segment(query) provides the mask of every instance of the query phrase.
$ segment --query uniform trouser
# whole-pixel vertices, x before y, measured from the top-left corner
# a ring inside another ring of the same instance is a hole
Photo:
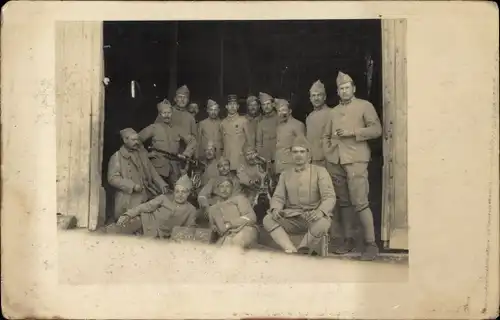
[[[225,235],[216,242],[223,246],[237,246],[243,248],[247,248],[251,246],[257,242],[258,232],[257,228],[250,226],[245,226],[237,232]]]
[[[157,170],[160,175],[169,185],[173,190],[174,187],[176,182],[177,182],[181,175],[181,170],[182,166],[181,162],[169,160],[168,164],[165,165],[169,166],[168,171],[168,176],[166,176],[165,167],[157,168]]]
[[[360,219],[363,226],[365,241],[374,243],[375,239],[373,219],[373,215],[369,205],[368,194],[369,196],[368,166],[368,162],[353,163],[347,164],[335,164],[327,162],[327,169],[332,177],[334,188],[337,196],[340,216],[344,233],[346,237],[352,237],[352,226],[354,218],[350,213],[350,207],[354,208],[355,212],[359,214]]]
[[[305,232],[307,232],[300,244],[298,248],[305,248],[316,249],[321,240],[322,237],[328,233],[331,223],[330,217],[324,216],[310,223],[306,218],[304,214],[287,218],[282,217],[277,219],[268,214],[263,218],[263,225],[265,230],[272,234],[273,231],[280,227],[284,229],[287,234],[295,234]]]

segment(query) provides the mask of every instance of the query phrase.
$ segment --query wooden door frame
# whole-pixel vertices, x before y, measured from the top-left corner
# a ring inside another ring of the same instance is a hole
[[[383,183],[382,215],[381,238],[385,247],[392,249],[408,249],[407,163],[407,79],[406,56],[406,19],[383,19],[382,24],[382,63],[383,85],[383,156],[384,160],[383,169]]]

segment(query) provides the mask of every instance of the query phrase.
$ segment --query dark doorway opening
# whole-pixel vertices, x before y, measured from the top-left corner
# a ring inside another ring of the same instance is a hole
[[[327,88],[328,104],[334,107],[338,102],[335,81],[338,70],[351,75],[356,83],[358,97],[372,102],[382,121],[381,20],[296,20],[292,21],[175,21],[162,22],[130,21],[104,22],[105,75],[112,80],[106,90],[103,162],[102,175],[106,177],[109,158],[121,145],[119,130],[129,127],[139,130],[153,122],[156,116],[156,103],[163,98],[172,99],[176,87],[185,84],[191,89],[191,100],[200,103],[199,121],[206,116],[204,107],[208,98],[214,99],[224,106],[227,94],[236,94],[242,98],[240,112],[245,113],[244,99],[249,95],[264,91],[274,96],[288,99],[294,107],[294,116],[303,122],[311,109],[308,91],[314,81],[320,78]],[[380,231],[382,200],[382,140],[371,141],[372,161],[369,166],[370,184],[370,198],[375,220],[377,239],[380,239]],[[367,70],[367,57],[371,57],[373,68],[371,87],[368,92]],[[131,95],[131,80],[136,82],[134,99]],[[112,212],[112,198],[107,198],[108,212]],[[109,190],[107,183],[103,178],[105,190]]]

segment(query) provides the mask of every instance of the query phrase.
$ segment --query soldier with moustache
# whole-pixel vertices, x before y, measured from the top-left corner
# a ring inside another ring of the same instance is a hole
[[[276,149],[276,129],[278,122],[278,117],[275,108],[273,97],[266,93],[260,93],[258,94],[262,110],[262,119],[257,123],[256,142],[256,148],[259,155],[269,161],[274,162]]]
[[[247,99],[247,113],[246,118],[248,122],[249,133],[250,137],[249,146],[254,147],[256,146],[256,137],[257,127],[259,122],[262,118],[260,111],[260,106],[258,98],[255,96],[249,96]]]
[[[379,250],[375,240],[373,217],[368,198],[369,193],[368,164],[371,158],[371,153],[367,140],[379,138],[382,133],[381,123],[373,105],[369,102],[355,97],[356,90],[353,79],[349,75],[339,72],[336,81],[338,94],[341,102],[329,112],[329,116],[324,133],[324,150],[327,161],[327,168],[332,177],[339,204],[341,216],[344,226],[345,241],[342,246],[336,249],[336,253],[345,253],[355,249],[355,242],[352,236],[351,223],[353,219],[350,207],[354,208],[360,219],[364,232],[365,248],[362,256],[362,260],[372,260],[376,258]]]
[[[311,145],[311,159],[313,164],[319,165],[325,167],[325,158],[322,145],[323,137],[323,133],[328,117],[329,111],[331,110],[326,104],[326,92],[324,84],[318,79],[311,87],[309,91],[310,97],[310,101],[313,106],[313,111],[306,117],[306,130],[307,134],[306,136]]]
[[[221,119],[219,118],[220,108],[218,104],[213,99],[208,99],[206,108],[209,117],[201,121],[198,125],[198,135],[197,142],[199,147],[198,150],[198,154],[200,158],[203,158],[204,152],[206,149],[209,141],[211,141],[216,151],[215,157],[217,158],[220,156],[223,150],[223,147],[221,131]]]

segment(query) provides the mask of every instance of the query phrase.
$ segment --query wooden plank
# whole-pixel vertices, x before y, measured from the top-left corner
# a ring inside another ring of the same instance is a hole
[[[383,50],[382,55],[383,91],[383,156],[384,162],[383,166],[382,179],[383,191],[382,208],[381,241],[389,241],[390,235],[390,223],[394,208],[394,182],[392,173],[393,165],[393,152],[392,148],[393,142],[393,127],[395,103],[394,98],[394,58],[393,54],[395,46],[393,33],[394,27],[394,20],[382,20],[382,46]]]
[[[91,113],[90,150],[90,181],[89,204],[88,227],[91,230],[95,230],[105,221],[105,206],[101,207],[102,187],[102,178],[101,174],[102,162],[104,106],[103,99],[104,85],[102,81],[104,79],[103,50],[103,37],[102,22],[87,22],[87,30],[89,37],[89,44],[90,50],[89,54],[90,62],[90,79],[91,95],[90,99]]]

